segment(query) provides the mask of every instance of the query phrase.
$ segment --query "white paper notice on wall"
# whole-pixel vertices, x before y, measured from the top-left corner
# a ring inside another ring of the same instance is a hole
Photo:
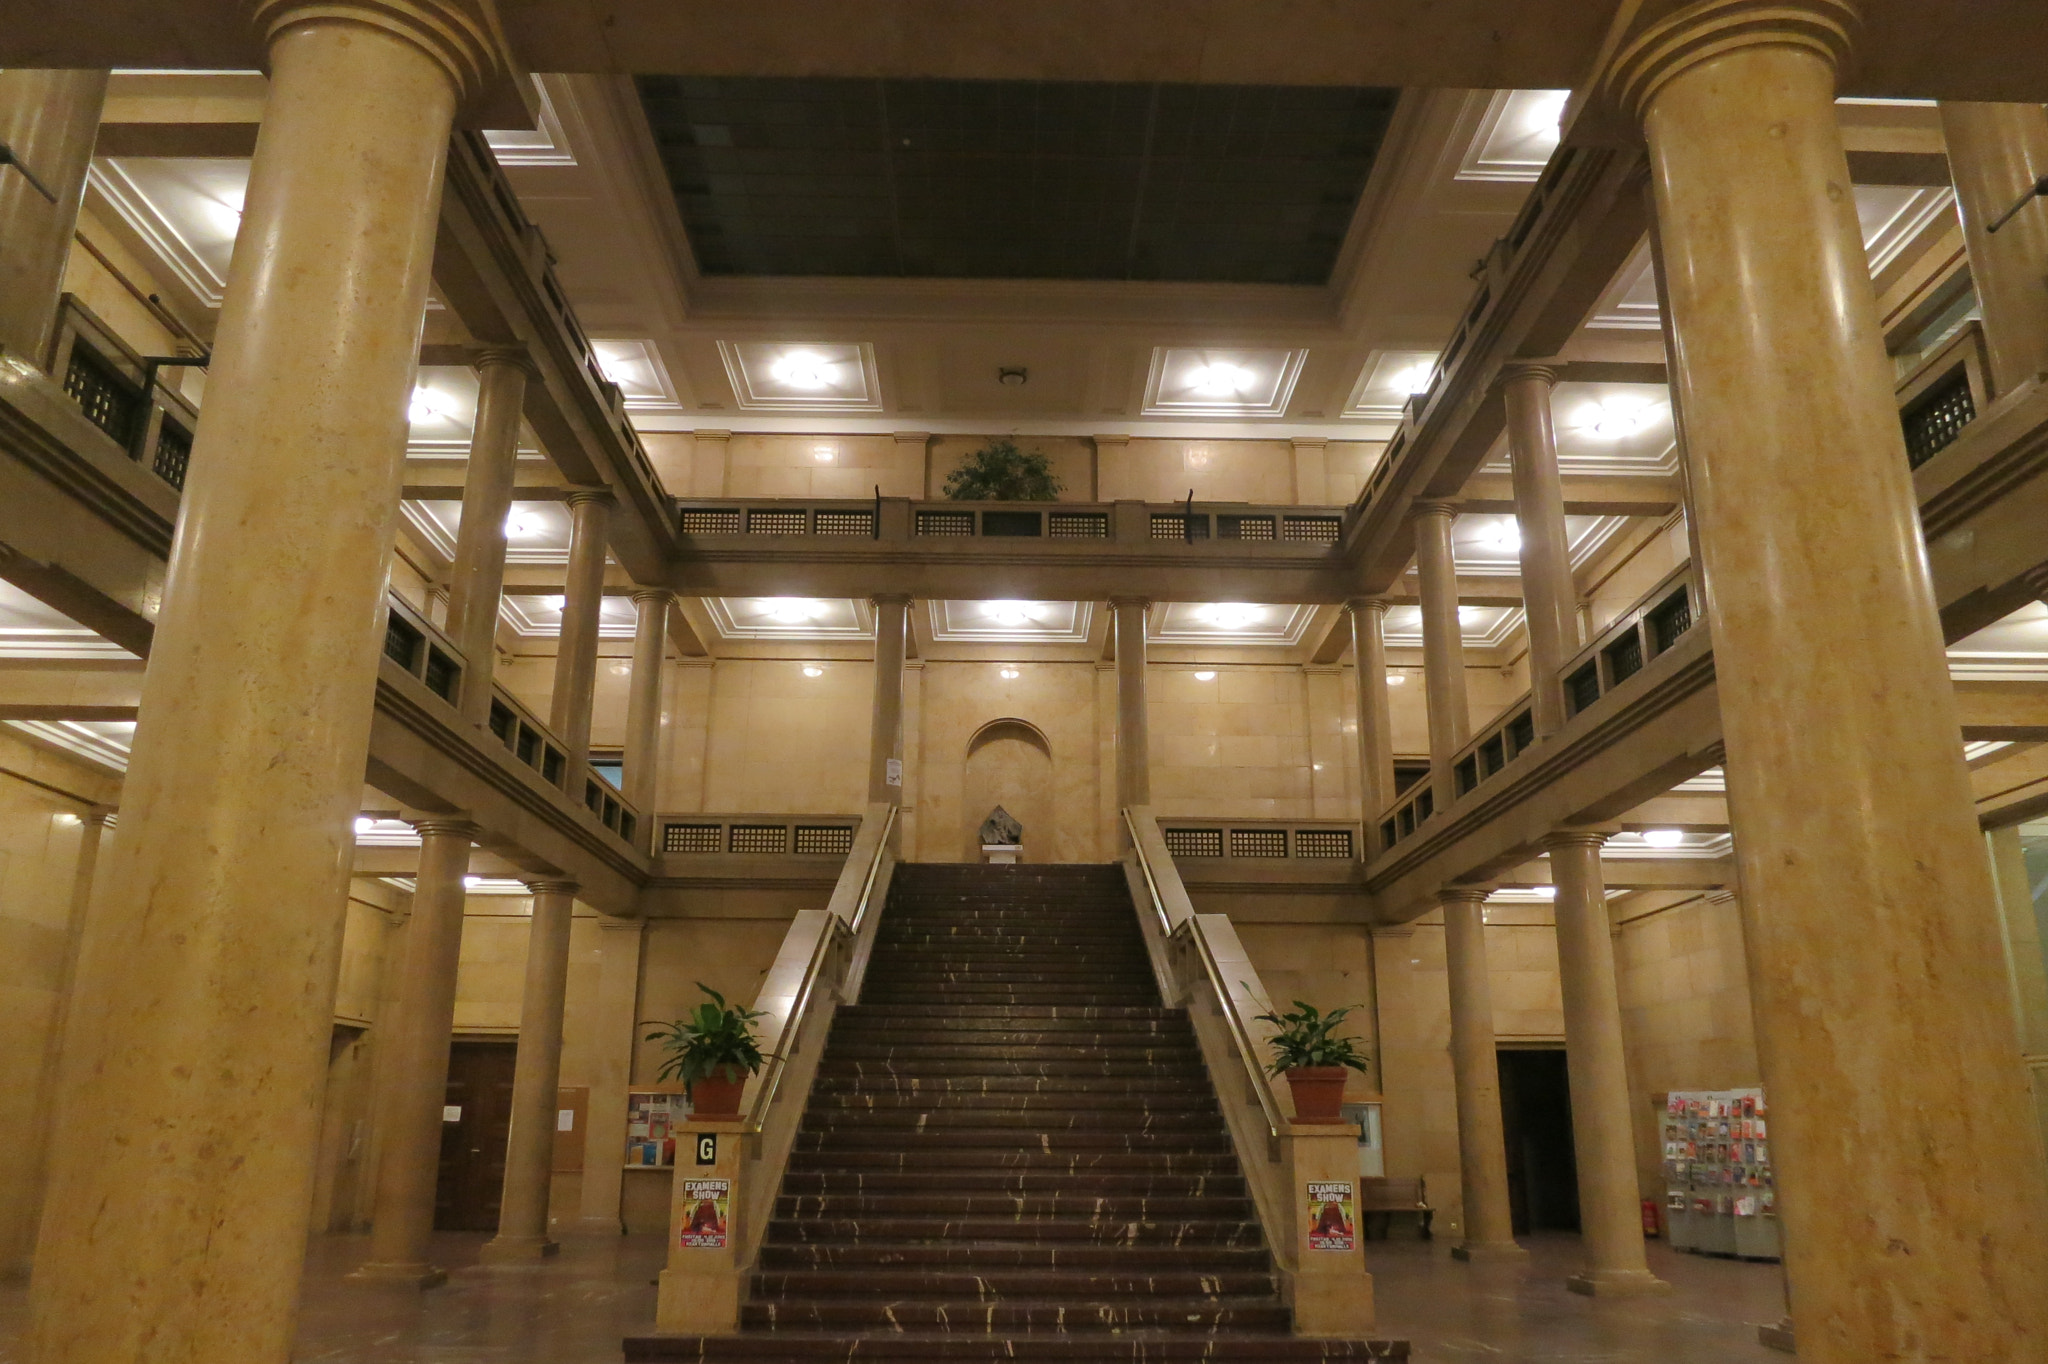
[[[558,1113],[557,1130],[563,1132],[569,1132],[574,1130],[575,1111],[571,1109],[560,1109]]]
[[[443,1123],[460,1123],[462,1115],[462,1107],[458,1105],[446,1105],[443,1109]]]
[[[900,758],[888,758],[885,764],[885,783],[890,786],[901,787],[903,783],[903,764]]]

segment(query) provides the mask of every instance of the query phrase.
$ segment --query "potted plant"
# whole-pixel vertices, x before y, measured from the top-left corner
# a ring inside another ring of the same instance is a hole
[[[655,1025],[657,1030],[646,1035],[646,1041],[661,1041],[668,1055],[657,1075],[659,1081],[681,1078],[695,1114],[704,1117],[730,1117],[738,1115],[741,1096],[747,1078],[760,1070],[765,1061],[753,1024],[766,1013],[730,1006],[722,995],[699,982],[698,987],[709,999],[681,1019]]]
[[[1041,452],[1020,450],[1012,439],[998,438],[966,456],[948,476],[942,490],[949,500],[986,501],[1056,501],[1064,483],[1052,472],[1050,458]]]
[[[1356,1006],[1345,1006],[1322,1015],[1316,1008],[1297,999],[1293,1011],[1283,1014],[1267,1013],[1256,1016],[1278,1029],[1269,1041],[1275,1056],[1270,1073],[1286,1077],[1294,1098],[1296,1122],[1329,1123],[1339,1120],[1347,1070],[1366,1072],[1368,1064],[1352,1038],[1332,1036],[1335,1026]]]

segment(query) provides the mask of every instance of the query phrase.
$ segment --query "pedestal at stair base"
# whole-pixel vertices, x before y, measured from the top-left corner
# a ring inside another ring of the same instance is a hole
[[[1373,1281],[1365,1266],[1362,1234],[1358,1225],[1359,1128],[1352,1124],[1295,1124],[1286,1129],[1285,1145],[1289,1168],[1289,1186],[1296,1194],[1293,1205],[1296,1268],[1288,1285],[1296,1335],[1307,1337],[1355,1337],[1372,1330],[1375,1320]],[[1348,1205],[1340,1197],[1340,1192],[1349,1192]]]
[[[693,1119],[683,1141],[679,1142],[673,1179],[667,1262],[658,1278],[656,1330],[681,1335],[727,1335],[739,1330],[742,1275],[738,1261],[738,1201],[744,1121],[740,1119],[705,1120]],[[704,1139],[711,1140],[713,1160],[702,1164]]]

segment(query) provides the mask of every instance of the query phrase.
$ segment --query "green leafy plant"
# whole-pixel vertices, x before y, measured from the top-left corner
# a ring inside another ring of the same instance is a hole
[[[1296,1000],[1293,1011],[1284,1014],[1266,1013],[1257,1016],[1258,1020],[1272,1023],[1278,1030],[1269,1041],[1276,1057],[1269,1070],[1276,1076],[1300,1068],[1342,1066],[1364,1073],[1368,1069],[1366,1058],[1360,1054],[1354,1039],[1332,1035],[1335,1028],[1356,1006],[1345,1006],[1324,1014],[1305,1002]]]
[[[718,992],[699,982],[698,987],[709,999],[680,1020],[654,1024],[657,1030],[646,1035],[645,1041],[661,1041],[668,1055],[657,1076],[658,1080],[682,1079],[686,1094],[692,1094],[695,1082],[719,1074],[729,1082],[736,1082],[759,1071],[765,1061],[753,1024],[766,1013],[732,1006]]]
[[[999,438],[966,456],[945,481],[942,492],[950,500],[993,501],[1055,501],[1065,485],[1052,471],[1050,458],[1038,450],[1023,451],[1009,438]]]

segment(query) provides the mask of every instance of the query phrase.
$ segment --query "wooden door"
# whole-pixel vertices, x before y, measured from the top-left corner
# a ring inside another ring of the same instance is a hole
[[[494,1042],[456,1042],[451,1050],[446,1091],[440,1165],[436,1193],[435,1229],[449,1231],[496,1231],[504,1176],[517,1043]]]

